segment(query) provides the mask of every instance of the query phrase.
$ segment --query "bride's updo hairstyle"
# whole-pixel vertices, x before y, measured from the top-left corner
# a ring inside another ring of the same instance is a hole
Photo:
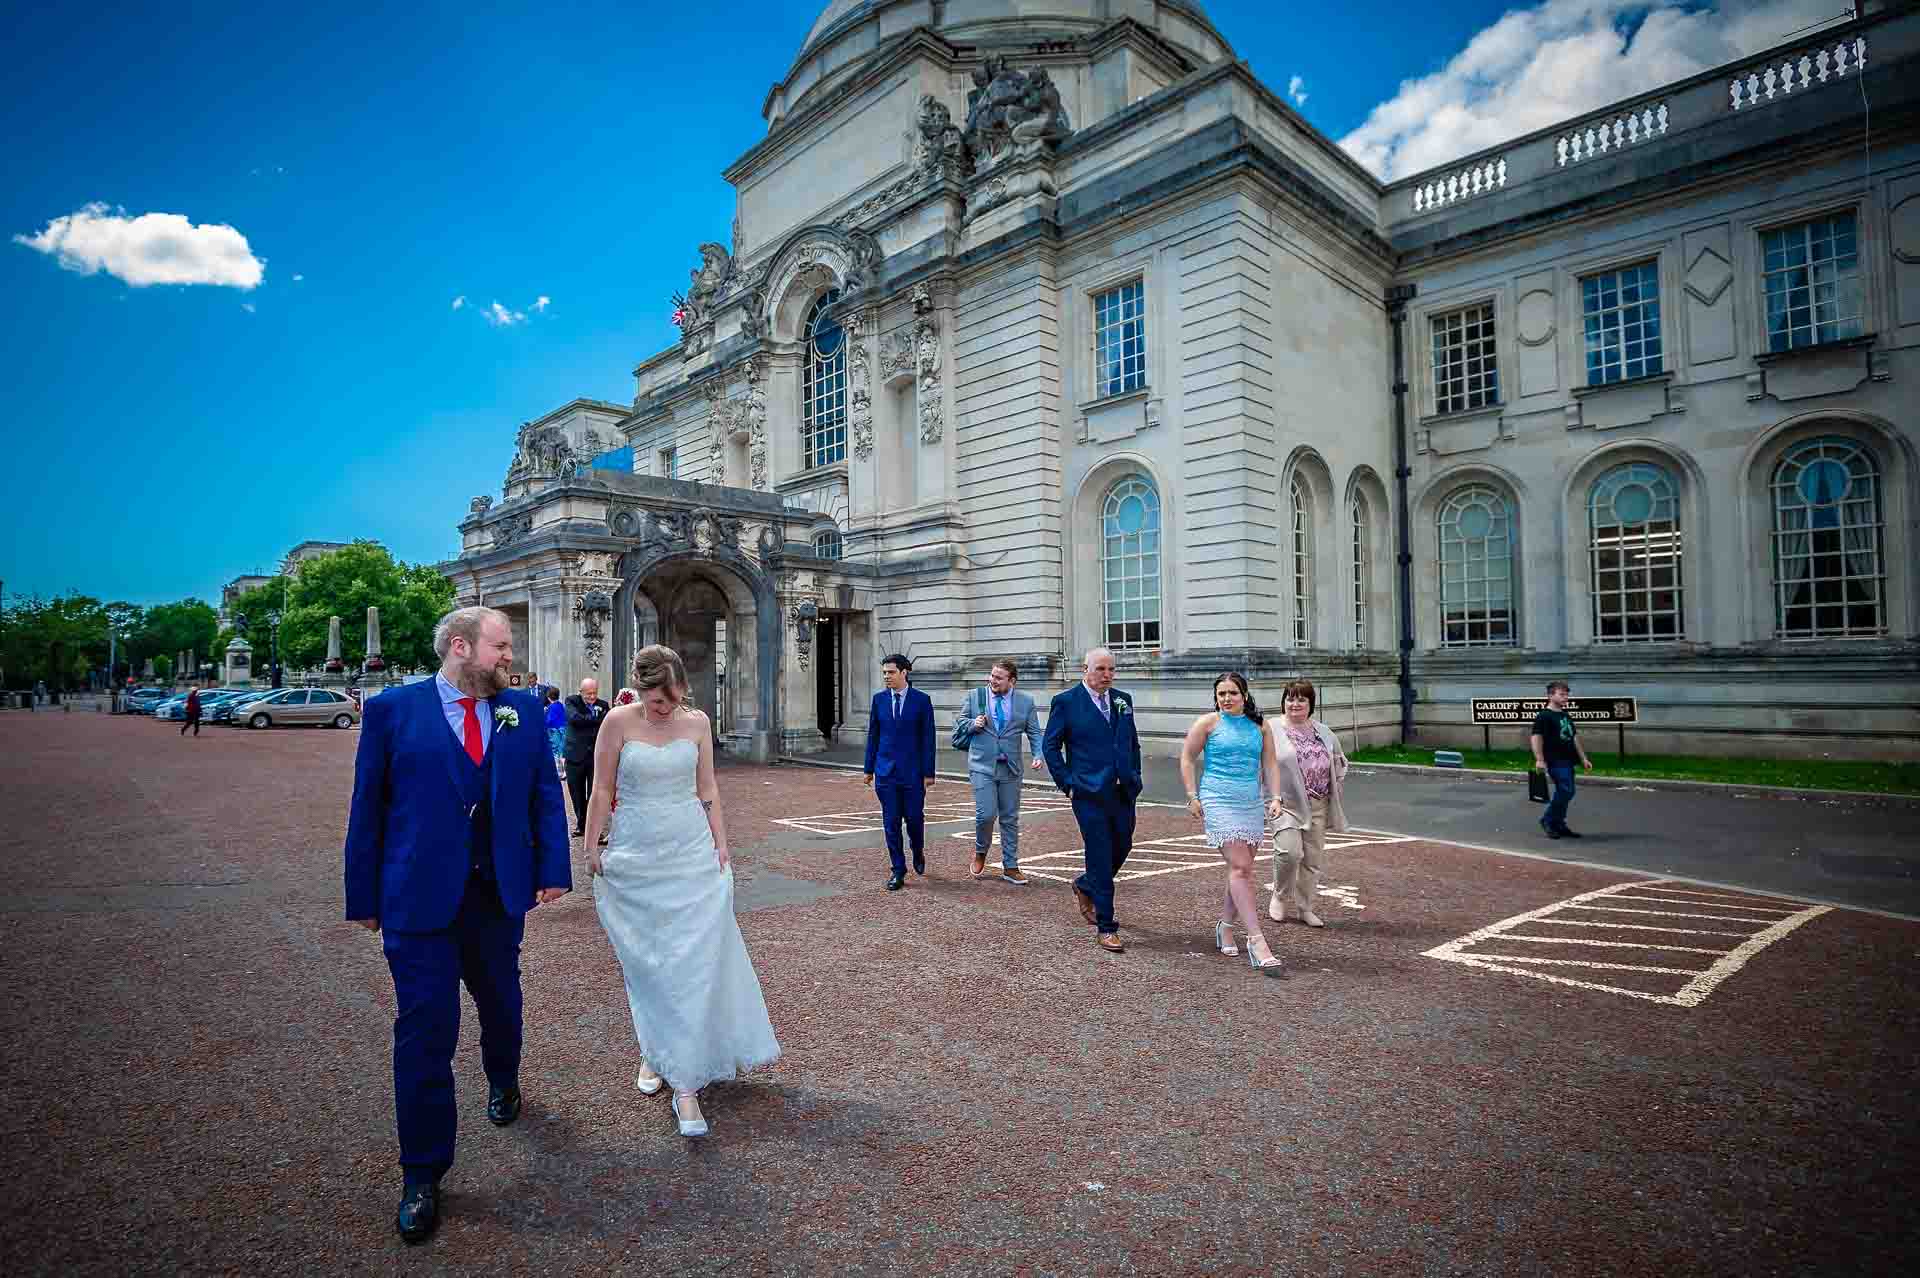
[[[683,704],[690,682],[681,657],[671,648],[657,644],[645,647],[637,653],[634,662],[634,684],[642,697],[653,690],[665,690],[677,704]]]

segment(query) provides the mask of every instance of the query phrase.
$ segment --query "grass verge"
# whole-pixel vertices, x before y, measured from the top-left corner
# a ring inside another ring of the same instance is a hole
[[[1730,784],[1859,791],[1885,794],[1920,795],[1920,764],[1841,761],[1822,759],[1791,760],[1631,754],[1626,757],[1590,749],[1596,775],[1633,778],[1704,781]],[[1524,773],[1531,765],[1531,754],[1523,750],[1497,750],[1490,752],[1461,748],[1466,768]],[[1377,746],[1354,750],[1349,757],[1356,763],[1432,764],[1433,748]]]

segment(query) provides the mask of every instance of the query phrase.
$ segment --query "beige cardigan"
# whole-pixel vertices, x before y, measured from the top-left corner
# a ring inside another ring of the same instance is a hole
[[[1300,828],[1307,825],[1310,808],[1305,784],[1296,753],[1284,729],[1283,715],[1275,714],[1268,717],[1280,771],[1282,812],[1275,829]],[[1328,726],[1316,719],[1310,720],[1331,760],[1331,784],[1326,804],[1326,830],[1344,833],[1348,828],[1342,800],[1343,780],[1349,764],[1336,736]]]

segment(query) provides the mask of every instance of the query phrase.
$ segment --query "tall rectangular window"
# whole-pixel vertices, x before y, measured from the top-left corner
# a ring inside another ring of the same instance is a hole
[[[1435,406],[1438,413],[1467,411],[1499,403],[1494,312],[1493,304],[1488,303],[1433,316],[1430,321]]]
[[[1144,281],[1134,280],[1119,287],[1095,294],[1093,298],[1095,362],[1098,373],[1098,394],[1102,397],[1130,392],[1147,386]]]
[[[1581,287],[1588,386],[1595,386],[1660,373],[1664,368],[1657,262],[1648,262],[1582,278]]]
[[[672,446],[659,450],[659,476],[671,479],[678,479],[677,454],[677,449]]]
[[[1769,350],[1775,352],[1861,336],[1863,307],[1855,214],[1848,212],[1772,230],[1762,234],[1764,296]]]

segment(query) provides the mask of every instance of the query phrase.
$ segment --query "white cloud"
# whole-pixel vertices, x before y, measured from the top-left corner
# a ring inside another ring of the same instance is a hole
[[[525,312],[511,310],[503,306],[496,300],[480,313],[490,325],[497,327],[508,327],[526,322],[527,316]]]
[[[452,311],[458,311],[466,306],[466,299],[465,295],[460,295],[454,298],[451,305]]]
[[[13,235],[13,241],[56,258],[62,268],[88,276],[104,271],[132,286],[209,284],[250,290],[262,283],[265,262],[253,254],[243,233],[225,224],[195,224],[182,214],[149,213],[131,217],[98,201],[68,215],[52,219],[43,231],[33,236]]]
[[[1339,145],[1385,181],[1433,167],[1774,45],[1795,30],[1845,14],[1842,0],[1720,0],[1705,6],[1695,0],[1548,0],[1510,11],[1481,31],[1438,72],[1403,82],[1393,98],[1381,103]]]
[[[543,312],[550,304],[550,298],[545,295],[540,295],[530,309],[536,313]]]
[[[1309,95],[1304,88],[1304,78],[1296,73],[1290,78],[1287,88],[1287,95],[1292,99],[1296,106],[1302,106],[1307,102]]]
[[[304,274],[295,273],[291,278],[293,282],[300,282],[304,281]]]
[[[257,313],[257,307],[252,303],[241,303],[243,310],[250,314]]]

